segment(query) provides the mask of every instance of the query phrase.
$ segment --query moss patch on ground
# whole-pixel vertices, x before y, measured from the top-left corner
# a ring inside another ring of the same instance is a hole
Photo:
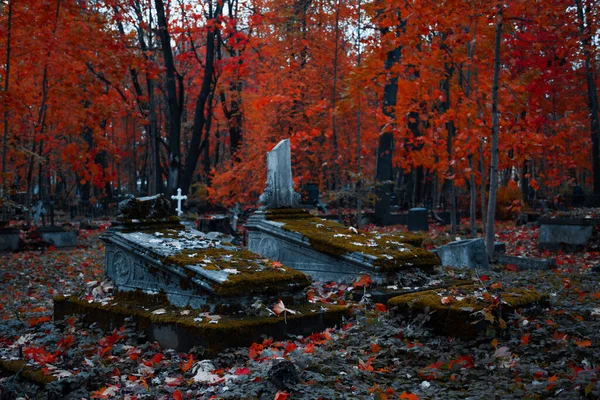
[[[493,291],[489,293],[472,285],[430,290],[405,294],[393,298],[388,301],[388,306],[392,308],[397,307],[398,312],[403,313],[414,311],[424,311],[428,309],[434,312],[430,321],[430,326],[442,332],[464,337],[474,336],[485,327],[497,321],[497,309],[502,308],[502,314],[510,313],[515,310],[532,306],[536,304],[545,302],[546,298],[536,291],[518,288],[510,288]]]
[[[132,232],[153,230],[161,233],[165,232],[174,234],[186,228],[184,226],[176,215],[163,218],[137,219],[121,218],[117,218],[113,225],[113,229],[117,229],[122,232]]]
[[[164,258],[160,261],[166,265],[177,265],[186,269],[186,273],[190,279],[198,274],[190,266],[200,267],[207,271],[227,270],[228,276],[227,280],[221,283],[213,283],[212,287],[218,296],[233,296],[270,293],[276,293],[294,288],[298,290],[310,285],[310,279],[306,274],[265,259],[254,253],[244,250],[232,251],[220,248],[209,248],[201,250],[184,250],[179,253]]]
[[[346,254],[356,252],[377,257],[373,264],[383,270],[399,270],[414,267],[432,267],[439,263],[436,255],[424,249],[418,248],[424,240],[424,236],[405,233],[383,234],[374,234],[349,228],[339,223],[315,217],[303,210],[283,209],[267,211],[266,216],[268,220],[283,223],[282,229],[299,233],[306,237],[315,250],[336,257]]]
[[[28,381],[41,386],[44,386],[57,380],[57,378],[51,375],[46,375],[41,368],[38,368],[25,365],[27,364],[25,360],[14,360],[8,361],[0,360],[0,370],[4,371],[10,374],[18,374]]]

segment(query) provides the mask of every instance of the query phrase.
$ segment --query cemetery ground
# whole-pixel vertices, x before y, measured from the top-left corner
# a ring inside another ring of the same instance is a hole
[[[194,348],[186,354],[164,349],[140,336],[130,323],[109,333],[75,318],[53,321],[53,297],[63,294],[74,294],[83,299],[103,299],[110,295],[110,284],[103,281],[104,250],[97,231],[80,231],[80,246],[72,249],[33,249],[0,256],[0,399],[32,398],[67,399],[94,398],[133,398],[183,399],[212,398],[300,399],[369,398],[377,399],[580,398],[597,399],[600,395],[600,333],[600,293],[599,278],[600,252],[582,252],[570,254],[537,251],[538,228],[531,226],[516,227],[513,223],[499,223],[497,240],[507,242],[507,254],[556,258],[556,268],[549,270],[520,270],[513,265],[503,266],[494,264],[488,271],[437,268],[434,275],[410,274],[398,285],[413,290],[433,281],[464,279],[487,291],[486,301],[497,303],[506,287],[533,289],[544,295],[544,302],[530,310],[482,315],[490,322],[485,332],[470,338],[453,337],[433,331],[426,325],[437,314],[425,313],[399,316],[379,298],[359,295],[369,292],[368,279],[363,278],[353,285],[315,283],[306,291],[316,307],[321,303],[346,304],[353,315],[337,327],[306,337],[291,337],[280,342],[267,338],[248,347],[230,349],[209,360],[205,359],[202,348]],[[433,224],[426,244],[430,248],[451,240],[445,228]],[[449,306],[461,296],[460,288],[448,289],[440,295],[440,305]],[[283,313],[271,318],[286,318]]]

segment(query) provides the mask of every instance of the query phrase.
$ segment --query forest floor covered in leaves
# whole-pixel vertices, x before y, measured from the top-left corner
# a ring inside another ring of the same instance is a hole
[[[131,325],[109,333],[74,319],[52,321],[52,297],[59,294],[82,294],[103,280],[103,247],[96,232],[80,231],[84,238],[80,247],[68,250],[45,249],[0,255],[0,363],[22,358],[40,371],[32,376],[39,381],[51,376],[58,379],[42,388],[30,382],[28,368],[21,368],[17,374],[0,372],[0,399],[32,398],[49,399],[111,398],[188,399],[208,398],[305,399],[363,398],[368,399],[421,399],[600,398],[600,346],[600,273],[595,266],[600,264],[600,253],[559,254],[541,253],[537,249],[537,227],[516,227],[510,223],[497,226],[498,239],[507,243],[507,254],[549,257],[556,256],[557,268],[550,271],[520,271],[495,265],[484,277],[462,270],[440,269],[431,279],[469,278],[478,284],[536,289],[548,296],[549,306],[533,308],[529,313],[505,315],[506,327],[495,326],[484,335],[468,340],[437,334],[424,326],[427,320],[436,316],[422,314],[401,318],[368,298],[359,303],[351,303],[353,289],[343,285],[314,283],[312,291],[320,301],[333,302],[346,301],[353,310],[353,316],[345,324],[308,337],[292,337],[285,341],[266,339],[247,348],[231,349],[212,360],[204,360],[201,349],[180,353],[163,349],[139,336]],[[435,241],[450,240],[442,227],[432,227],[430,233]]]

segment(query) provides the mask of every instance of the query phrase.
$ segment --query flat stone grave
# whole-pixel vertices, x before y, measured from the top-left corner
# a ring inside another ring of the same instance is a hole
[[[72,230],[68,230],[62,227],[56,226],[47,226],[45,227],[38,227],[35,231],[38,237],[44,242],[57,248],[74,247],[78,244],[76,231]]]
[[[545,249],[553,251],[558,251],[577,252],[585,249],[593,235],[595,229],[600,223],[599,219],[594,217],[587,218],[563,216],[554,217],[544,216],[538,220],[539,226],[539,234],[538,245],[539,249]]]
[[[485,242],[481,237],[476,239],[468,239],[451,242],[443,246],[438,247],[436,251],[443,266],[458,267],[467,267],[477,269],[490,269]]]
[[[311,275],[314,280],[322,281],[353,282],[358,275],[369,274],[374,282],[382,284],[393,283],[402,271],[412,268],[430,269],[439,263],[435,254],[419,247],[424,239],[422,235],[409,234],[374,234],[365,232],[314,216],[301,209],[276,209],[256,212],[252,215],[246,225],[248,232],[248,249],[270,259],[278,261]]]
[[[348,310],[341,306],[318,306],[307,302],[303,291],[310,283],[310,278],[303,273],[215,239],[181,224],[178,218],[169,214],[170,203],[164,196],[131,199],[120,205],[121,214],[116,222],[102,237],[105,244],[105,274],[112,281],[113,295],[96,299],[92,296],[55,299],[55,319],[71,314],[84,314],[88,321],[98,323],[108,330],[121,326],[127,317],[131,317],[151,340],[157,340],[161,345],[181,351],[200,345],[213,355],[227,347],[248,345],[266,335],[281,338],[288,334],[309,334],[339,323]],[[280,300],[291,310],[278,316],[270,310]]]
[[[489,328],[502,328],[501,315],[506,315],[520,309],[525,309],[540,304],[547,304],[547,299],[536,291],[518,288],[508,288],[497,290],[486,287],[480,287],[470,284],[404,294],[390,299],[387,303],[392,312],[404,316],[433,312],[433,314],[426,325],[439,333],[457,337],[472,337],[482,334],[486,334]],[[499,313],[499,303],[502,307]]]
[[[267,179],[265,191],[260,197],[262,208],[250,217],[246,225],[248,232],[248,249],[265,257],[285,264],[308,274],[315,280],[322,281],[353,282],[358,275],[369,274],[375,283],[393,283],[399,273],[408,268],[431,268],[438,264],[437,257],[429,251],[418,248],[424,237],[411,234],[399,235],[371,234],[331,221],[313,216],[298,206],[300,197],[293,189],[289,140],[282,141],[267,154]]]
[[[546,259],[542,258],[527,257],[506,255],[504,254],[500,254],[496,256],[498,264],[508,265],[512,265],[516,266],[518,270],[544,270],[551,269],[556,267],[556,261],[554,258],[550,258]]]

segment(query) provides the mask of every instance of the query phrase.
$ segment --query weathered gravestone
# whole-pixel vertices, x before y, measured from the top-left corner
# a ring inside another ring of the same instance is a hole
[[[0,251],[19,251],[19,244],[20,230],[16,228],[4,227],[0,227]]]
[[[248,249],[270,259],[281,262],[310,275],[314,280],[325,281],[351,282],[359,275],[368,273],[376,283],[392,283],[400,272],[408,268],[431,268],[438,263],[435,255],[423,249],[417,248],[422,242],[422,237],[410,234],[402,235],[370,234],[346,227],[341,224],[312,216],[304,210],[297,207],[298,196],[293,189],[289,140],[283,140],[267,155],[268,171],[267,187],[259,199],[263,205],[261,210],[253,214],[246,225],[248,232]]]
[[[594,231],[595,226],[599,224],[598,220],[594,218],[543,217],[538,220],[540,227],[539,231],[538,248],[554,251],[561,250],[571,252],[581,251],[585,249]]]
[[[440,259],[443,266],[460,267],[466,267],[478,269],[489,269],[489,263],[484,240],[480,238],[476,239],[470,239],[451,242],[446,245],[437,248],[436,251]]]
[[[427,232],[429,228],[428,227],[428,212],[426,208],[413,208],[409,210],[407,222],[407,227],[409,231],[423,231]]]
[[[342,315],[347,312],[345,307],[336,306],[321,308],[307,303],[303,290],[311,281],[305,274],[215,239],[181,224],[178,218],[169,214],[170,202],[162,195],[128,200],[120,204],[120,214],[115,224],[107,230],[103,238],[105,245],[105,272],[114,284],[114,298],[97,302],[79,298],[59,299],[55,301],[55,317],[61,317],[70,313],[84,313],[91,321],[104,322],[108,330],[119,326],[125,317],[132,317],[150,338],[159,341],[163,346],[183,350],[202,345],[211,355],[229,346],[247,346],[264,334],[280,337],[290,334],[308,334],[339,322]],[[254,312],[259,308],[264,311],[280,300],[297,313],[280,317],[263,317]]]

